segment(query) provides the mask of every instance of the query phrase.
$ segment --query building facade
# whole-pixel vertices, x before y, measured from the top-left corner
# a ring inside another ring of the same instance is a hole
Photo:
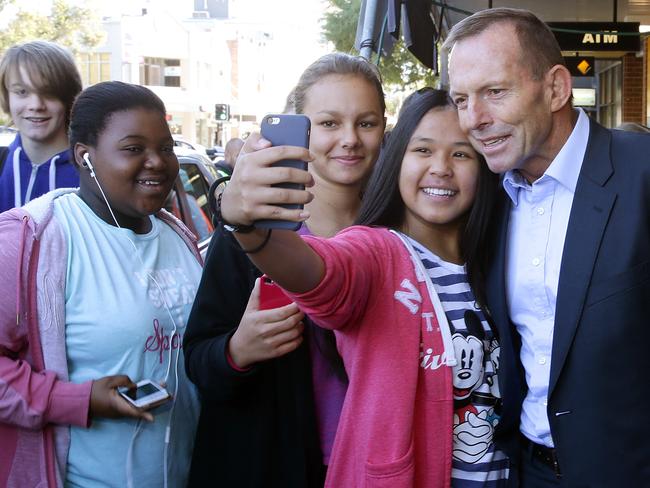
[[[117,80],[144,85],[156,92],[166,104],[171,130],[187,140],[207,146],[222,145],[232,137],[244,137],[259,127],[258,121],[267,113],[283,111],[286,97],[307,65],[329,49],[321,39],[317,22],[320,11],[307,12],[303,10],[314,8],[315,2],[296,2],[292,0],[188,0],[169,2],[140,0],[128,4],[121,0],[115,0],[120,5],[107,9],[101,24],[106,34],[104,44],[78,55],[78,62],[85,86],[101,81]],[[295,15],[284,15],[291,7]]]
[[[185,139],[211,147],[220,128],[214,116],[215,104],[224,102],[230,92],[230,54],[224,34],[211,19],[189,17],[182,19],[165,9],[140,8],[117,16],[105,17],[102,22],[106,35],[104,43],[91,51],[79,54],[78,63],[85,86],[101,81],[115,80],[144,85],[161,97],[167,106],[169,123],[173,133],[181,135]]]

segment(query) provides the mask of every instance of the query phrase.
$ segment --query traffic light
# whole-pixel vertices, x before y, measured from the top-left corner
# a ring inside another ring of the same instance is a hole
[[[228,104],[215,104],[215,119],[218,121],[225,121],[229,120],[230,116],[230,108]]]

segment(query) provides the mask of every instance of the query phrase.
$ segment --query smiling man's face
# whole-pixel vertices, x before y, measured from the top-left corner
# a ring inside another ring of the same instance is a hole
[[[489,167],[493,172],[502,173],[512,169],[520,169],[522,173],[539,174],[549,165],[548,155],[553,123],[548,78],[534,79],[530,65],[534,60],[525,59],[514,28],[511,24],[502,22],[494,25],[477,35],[459,40],[452,49],[449,63],[450,93],[458,109],[460,125],[477,151],[484,155]]]

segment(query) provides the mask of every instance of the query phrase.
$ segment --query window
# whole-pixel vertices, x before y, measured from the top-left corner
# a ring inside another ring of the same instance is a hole
[[[84,86],[92,85],[104,81],[108,81],[111,79],[110,72],[110,53],[83,53],[78,56],[78,64],[82,80]]]
[[[622,63],[619,61],[609,61],[599,60],[601,64],[598,73],[598,122],[607,127],[611,128],[616,127],[621,123],[622,115],[621,89],[622,83]]]
[[[176,59],[164,59],[164,69],[163,73],[164,79],[164,86],[181,87],[181,71],[180,60]]]
[[[148,86],[160,86],[181,87],[181,63],[179,59],[170,59],[145,57],[143,64],[140,65],[140,82]]]
[[[209,186],[197,166],[193,164],[189,164],[181,163],[179,174],[180,179],[187,197],[187,202],[191,219],[199,240],[200,241],[208,237],[213,232],[212,219],[212,213],[208,201]]]

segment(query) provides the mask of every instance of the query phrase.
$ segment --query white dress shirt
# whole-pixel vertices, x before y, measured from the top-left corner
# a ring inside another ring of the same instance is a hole
[[[515,170],[506,173],[502,184],[513,203],[510,211],[506,255],[506,289],[509,315],[522,339],[520,358],[524,368],[528,391],[523,403],[520,428],[521,432],[533,442],[553,447],[547,413],[547,404],[556,303],[560,268],[568,222],[576,186],[589,136],[589,121],[587,115],[579,108],[578,120],[569,138],[543,175],[531,185]]]

